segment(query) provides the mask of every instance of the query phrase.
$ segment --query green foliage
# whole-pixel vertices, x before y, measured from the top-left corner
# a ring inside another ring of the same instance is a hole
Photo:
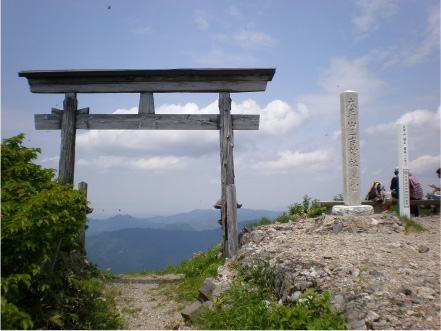
[[[57,253],[51,245],[63,238],[59,250],[62,255],[81,248],[77,240],[77,235],[82,229],[86,221],[85,206],[87,202],[83,193],[72,189],[72,185],[59,185],[54,179],[54,169],[44,169],[30,161],[37,159],[37,154],[41,150],[22,146],[23,134],[3,141],[1,153],[1,212],[2,216],[1,229],[2,251],[2,276],[19,273],[29,274],[33,276],[40,274],[41,263],[48,261],[48,252]]]
[[[337,329],[346,329],[346,324],[343,318],[339,313],[333,312],[329,302],[330,292],[324,292],[320,294],[308,289],[307,293],[303,294],[295,304],[280,306],[274,303],[275,296],[268,289],[253,282],[245,283],[243,279],[239,279],[232,283],[229,290],[215,302],[211,309],[206,308],[199,313],[196,320],[196,326],[201,329],[213,330],[217,329],[248,330],[281,329],[293,330],[302,329],[330,330]]]
[[[24,134],[4,140],[1,146],[1,235],[2,249],[1,272],[1,320],[3,329],[27,329],[31,328],[56,329],[62,328],[77,329],[114,328],[119,324],[117,314],[113,312],[109,304],[102,305],[107,299],[101,295],[93,278],[97,272],[95,267],[84,270],[83,258],[79,254],[83,247],[77,240],[78,234],[82,231],[86,221],[85,207],[87,202],[84,194],[73,189],[72,185],[61,185],[54,179],[55,171],[51,169],[44,169],[32,162],[41,150],[37,148],[28,148],[22,145]],[[42,265],[49,260],[51,255],[57,257],[54,272],[41,272]]]
[[[403,216],[399,216],[400,220],[404,222],[405,224],[405,230],[407,234],[409,230],[412,226],[417,232],[423,232],[427,230],[422,226],[413,220],[407,217]]]
[[[297,219],[300,218],[312,218],[320,216],[322,213],[326,211],[326,208],[322,208],[316,207],[316,202],[319,200],[315,199],[311,199],[308,195],[304,195],[302,203],[295,203],[289,206],[288,205],[289,211],[289,215],[292,216]]]
[[[215,300],[212,307],[203,309],[198,315],[195,322],[197,329],[230,329],[241,330],[286,329],[290,330],[303,329],[346,329],[346,322],[339,312],[335,311],[329,302],[331,294],[325,291],[321,295],[309,289],[295,302],[291,304],[281,305],[275,303],[281,296],[277,289],[278,285],[277,280],[282,279],[283,275],[278,274],[277,265],[271,266],[268,261],[263,262],[255,259],[249,263],[249,267],[238,269],[240,276],[232,282],[228,291]]]
[[[185,274],[185,277],[179,285],[179,287],[176,293],[179,301],[194,301],[206,278],[216,276],[218,268],[224,263],[224,258],[220,257],[221,247],[219,245],[208,250],[208,252],[201,252],[194,255],[191,259],[182,261],[181,264],[175,267],[168,265],[164,271],[156,271],[157,274]]]
[[[213,330],[247,330],[245,329],[256,330],[265,329],[267,325],[268,311],[266,305],[266,300],[268,300],[268,295],[266,291],[259,288],[254,289],[250,286],[243,285],[239,279],[230,285],[230,289],[221,297],[216,301],[211,309],[204,309],[198,315],[196,321],[196,325],[198,329]]]
[[[29,314],[20,310],[14,303],[8,302],[8,299],[23,298],[22,288],[29,290],[31,278],[29,274],[17,274],[4,278],[2,277],[1,286],[2,290],[1,301],[1,321],[2,329],[23,329],[25,330],[33,327],[33,322]]]
[[[290,221],[296,221],[302,218],[312,218],[320,216],[325,212],[326,212],[326,208],[316,207],[316,202],[320,200],[316,199],[311,199],[308,195],[304,195],[302,204],[296,202],[288,206],[289,212],[289,216],[284,212],[279,216],[270,221],[268,218],[264,217],[259,221],[255,222],[251,222],[246,225],[248,227],[254,227],[278,223],[287,223]]]
[[[342,193],[339,194],[333,197],[333,201],[344,201],[344,197]]]
[[[278,306],[270,314],[269,318],[270,328],[274,329],[293,330],[342,330],[346,329],[346,324],[342,316],[332,311],[329,301],[331,294],[325,290],[321,295],[311,289],[307,289],[307,292],[300,297],[296,303],[296,305],[282,306]]]

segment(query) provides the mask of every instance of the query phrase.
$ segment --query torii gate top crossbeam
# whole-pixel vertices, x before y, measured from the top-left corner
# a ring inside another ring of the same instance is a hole
[[[135,70],[47,70],[19,71],[19,77],[27,77],[31,92],[36,93],[140,93],[144,92],[161,93],[184,92],[196,93],[241,92],[254,92],[265,91],[267,82],[272,80],[275,73],[275,68],[224,68],[220,69],[157,69]]]

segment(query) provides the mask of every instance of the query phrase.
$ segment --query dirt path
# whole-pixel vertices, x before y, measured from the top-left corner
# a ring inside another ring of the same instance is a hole
[[[183,319],[179,311],[185,308],[186,303],[178,303],[173,300],[174,295],[174,291],[179,281],[184,277],[181,275],[151,275],[140,277],[108,280],[107,290],[115,292],[117,307],[122,315],[124,322],[124,329],[129,330],[152,330],[179,329],[183,327]]]

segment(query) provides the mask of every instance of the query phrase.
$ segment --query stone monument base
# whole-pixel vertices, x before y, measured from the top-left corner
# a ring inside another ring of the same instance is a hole
[[[370,215],[374,214],[374,211],[373,206],[365,205],[352,206],[340,205],[334,205],[332,209],[332,215],[345,216],[363,216]]]

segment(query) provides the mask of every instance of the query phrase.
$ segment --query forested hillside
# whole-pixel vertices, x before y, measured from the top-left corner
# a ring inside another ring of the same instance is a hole
[[[103,219],[96,219],[92,213],[89,216],[87,235],[91,235],[107,231],[114,231],[129,228],[147,228],[156,229],[179,230],[195,231],[212,230],[220,228],[218,221],[220,218],[220,211],[215,209],[199,209],[188,212],[169,216],[157,216],[145,218],[139,218],[128,215],[119,214],[109,218]],[[257,220],[265,217],[272,219],[280,215],[283,212],[277,211],[245,209],[247,208],[240,208],[237,213],[238,217],[238,222]]]
[[[221,242],[222,238],[222,232],[220,226],[218,229],[201,231],[174,230],[156,229],[147,229],[137,228],[106,232],[86,237],[86,248],[88,258],[94,263],[98,264],[99,269],[103,270],[109,267],[112,274],[118,274],[130,272],[151,271],[164,269],[168,265],[176,266],[184,259],[190,259],[193,254],[202,251],[206,251],[213,246]],[[246,221],[238,224],[239,231],[250,221]]]

